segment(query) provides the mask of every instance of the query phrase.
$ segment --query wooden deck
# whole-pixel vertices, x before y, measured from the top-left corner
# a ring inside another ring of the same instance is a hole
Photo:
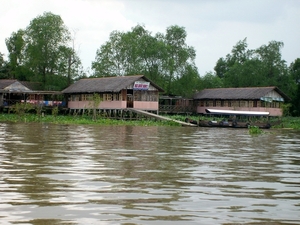
[[[143,110],[133,109],[128,109],[131,110],[133,112],[141,114],[147,116],[161,120],[166,120],[175,122],[180,124],[184,126],[188,126],[197,127],[197,125],[189,123],[188,123],[181,121],[172,119],[167,117],[161,116],[157,114],[151,113]]]

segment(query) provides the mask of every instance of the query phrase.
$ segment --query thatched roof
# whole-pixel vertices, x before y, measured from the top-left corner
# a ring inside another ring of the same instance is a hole
[[[289,97],[286,95],[276,87],[272,86],[273,87],[256,87],[234,88],[221,88],[209,89],[205,89],[199,92],[194,95],[194,99],[208,99],[231,100],[235,100],[242,99],[240,100],[255,99],[259,99],[262,97],[266,96],[269,92],[274,91],[275,91],[282,96],[285,100],[289,100]]]
[[[42,84],[38,82],[20,81],[19,81],[16,79],[0,79],[0,93],[15,93],[34,94],[61,94],[60,92],[54,91],[43,91],[42,88]]]
[[[136,75],[132,76],[117,76],[113,77],[93,78],[88,78],[82,79],[71,85],[62,91],[62,93],[84,93],[105,92],[119,92],[123,89],[125,89],[136,81],[140,81],[142,79],[146,81],[152,83],[150,84],[159,90],[159,91],[163,91],[163,89],[156,85],[151,81],[148,79],[143,75]]]
[[[3,89],[16,82],[18,80],[14,79],[0,79],[0,89]]]
[[[1,79],[0,82],[0,88],[1,92],[12,92],[23,93],[31,91],[31,89],[29,88],[21,82],[15,79]]]

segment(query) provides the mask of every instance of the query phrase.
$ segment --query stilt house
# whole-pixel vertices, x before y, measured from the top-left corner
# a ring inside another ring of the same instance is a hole
[[[81,79],[68,87],[62,91],[66,96],[68,100],[67,105],[69,109],[89,109],[94,108],[93,95],[97,93],[100,97],[100,103],[95,107],[98,109],[124,109],[131,108],[149,111],[154,111],[158,112],[159,108],[159,92],[163,92],[163,89],[155,84],[143,75],[135,75],[131,76],[119,76],[113,77],[91,78]]]
[[[60,92],[50,91],[42,91],[40,83],[36,83],[24,81],[19,81],[15,79],[0,79],[0,107],[8,107],[17,103],[25,103],[36,104],[46,106],[60,105],[63,103],[60,101],[56,101],[54,96],[60,95]]]
[[[194,95],[194,99],[196,106],[197,113],[206,114],[206,109],[236,110],[241,111],[254,111],[269,112],[271,116],[282,116],[282,105],[286,101],[290,100],[289,97],[276,87],[247,87],[245,88],[225,88],[205,89],[199,92]]]

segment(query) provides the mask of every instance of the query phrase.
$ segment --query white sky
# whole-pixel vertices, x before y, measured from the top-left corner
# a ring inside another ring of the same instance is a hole
[[[282,58],[287,61],[287,66],[300,56],[300,0],[0,0],[0,52],[7,56],[7,50],[4,39],[10,37],[11,33],[27,27],[31,20],[42,14],[46,11],[61,16],[65,24],[71,31],[75,31],[75,46],[85,68],[89,68],[96,55],[96,50],[109,39],[109,34],[115,30],[126,32],[136,25],[141,24],[154,35],[158,32],[165,33],[167,27],[174,25],[185,27],[187,34],[187,39],[186,43],[196,49],[196,64],[201,76],[207,72],[212,71],[218,59],[227,55],[238,41],[247,37],[248,49],[255,49],[272,41],[282,41],[284,45],[282,52]]]

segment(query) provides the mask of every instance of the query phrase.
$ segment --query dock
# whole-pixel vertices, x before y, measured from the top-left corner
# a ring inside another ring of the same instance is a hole
[[[141,114],[147,116],[161,120],[166,120],[175,122],[184,126],[188,126],[197,127],[197,125],[196,124],[188,123],[181,121],[173,119],[167,117],[161,116],[157,114],[152,113],[142,110],[135,109],[131,108],[130,110],[133,112]]]

